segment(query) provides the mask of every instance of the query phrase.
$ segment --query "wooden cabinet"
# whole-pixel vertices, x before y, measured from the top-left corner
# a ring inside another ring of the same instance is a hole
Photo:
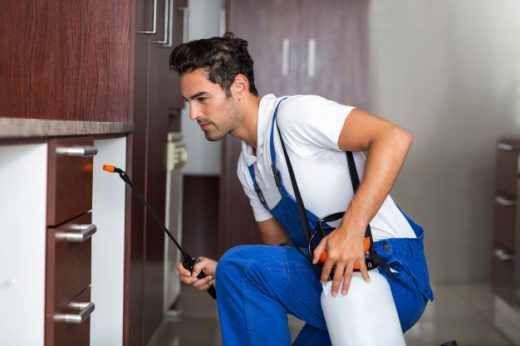
[[[517,291],[518,272],[520,268],[517,256],[518,252],[518,242],[520,229],[519,218],[520,214],[519,187],[518,181],[520,170],[520,141],[510,140],[502,140],[497,144],[496,173],[495,184],[496,188],[494,212],[494,221],[492,265],[491,279],[493,291],[511,305],[519,305],[519,299]]]
[[[166,150],[168,131],[180,131],[179,115],[184,103],[180,97],[178,76],[169,66],[169,56],[174,46],[182,42],[185,13],[186,13],[187,0],[151,0],[140,3],[137,9],[137,32],[135,38],[135,71],[133,115],[135,130],[130,138],[131,158],[129,173],[135,184],[143,193],[147,201],[157,212],[161,219],[165,221],[166,161]],[[129,251],[129,269],[127,293],[129,298],[127,327],[125,335],[125,344],[140,346],[146,344],[163,318],[164,260],[164,234],[161,228],[155,224],[142,205],[136,198],[132,198],[131,233],[131,247]],[[150,30],[153,26],[154,11],[156,15],[156,31]]]
[[[46,245],[45,338],[45,345],[89,345],[90,327],[89,316],[96,306],[90,300],[91,270],[91,237],[96,231],[96,227],[91,221],[93,174],[93,156],[97,153],[92,137],[53,139],[48,140],[47,229]]]
[[[260,94],[274,93],[278,96],[310,93],[320,95],[338,102],[364,108],[368,103],[368,31],[367,26],[368,2],[361,0],[291,0],[287,1],[273,0],[259,2],[252,0],[229,0],[228,5],[228,30],[249,42],[249,50],[254,60],[255,82]],[[241,149],[239,140],[228,136],[223,140],[222,159],[222,170],[220,182],[219,241],[219,252],[222,253],[231,246],[246,243],[258,243],[260,239],[249,203],[236,176],[236,165]]]
[[[133,45],[133,2],[126,0],[111,1],[99,0],[79,0],[75,1],[59,0],[50,2],[42,0],[20,0],[5,2],[0,13],[0,104],[0,116],[23,118],[125,122],[130,120],[131,76],[130,70]]]

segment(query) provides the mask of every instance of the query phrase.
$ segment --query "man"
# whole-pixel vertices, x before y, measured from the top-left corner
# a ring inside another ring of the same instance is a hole
[[[333,274],[332,294],[347,294],[355,265],[359,266],[363,279],[370,281],[365,260],[364,238],[367,225],[371,224],[375,250],[388,269],[378,269],[389,281],[403,331],[409,329],[420,317],[428,300],[433,298],[423,251],[423,230],[399,210],[389,194],[412,142],[412,136],[403,129],[387,121],[356,108],[342,105],[313,95],[278,98],[272,94],[260,96],[254,85],[253,62],[247,50],[247,42],[229,33],[223,36],[186,43],[175,48],[170,57],[170,64],[180,75],[181,93],[189,104],[191,119],[197,121],[208,140],[217,141],[229,134],[242,140],[243,149],[238,164],[238,176],[249,199],[265,245],[239,246],[228,251],[218,262],[202,257],[192,273],[177,265],[181,281],[204,291],[214,284],[217,289],[217,302],[224,345],[290,345],[287,312],[307,322],[295,341],[295,345],[326,345],[330,342],[320,304],[321,285]],[[322,238],[312,254],[307,253],[307,241],[295,198],[295,189],[290,177],[286,156],[291,164],[311,228],[315,227],[317,220],[339,211],[344,212],[341,222],[332,225],[335,229]],[[354,152],[355,165],[361,181],[358,191],[354,194],[345,151]],[[327,256],[320,273],[316,265],[326,249]],[[199,271],[204,271],[206,278],[198,279]],[[292,246],[276,246],[291,242]]]

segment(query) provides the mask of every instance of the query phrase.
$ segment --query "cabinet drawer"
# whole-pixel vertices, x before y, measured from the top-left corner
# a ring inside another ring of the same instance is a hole
[[[516,232],[516,221],[517,219],[516,214],[517,210],[516,201],[513,197],[505,195],[500,195],[495,197],[494,224],[494,241],[498,243],[501,246],[508,248],[515,248]]]
[[[92,179],[93,161],[92,157],[97,151],[93,146],[93,137],[74,138],[67,138],[53,139],[49,140],[48,171],[48,190],[47,225],[52,226],[58,225],[92,209]]]
[[[89,212],[62,225],[54,228],[48,228],[47,241],[47,282],[48,286],[47,295],[47,303],[54,302],[49,308],[55,311],[59,310],[69,302],[78,294],[90,285],[91,281],[91,237],[96,230],[94,225],[91,224],[91,213]]]
[[[46,345],[66,346],[70,345],[79,346],[88,346],[90,343],[90,315],[93,311],[95,307],[90,300],[91,295],[90,286],[78,295],[63,308],[51,315],[47,315]]]
[[[516,306],[514,274],[515,262],[515,253],[495,244],[493,249],[491,269],[491,283],[492,291],[509,303]]]
[[[518,168],[518,162],[519,152],[512,144],[501,143],[497,151],[496,166],[497,167],[496,174],[496,191],[498,195],[504,193],[510,195],[517,196]],[[507,150],[500,148],[508,148]]]

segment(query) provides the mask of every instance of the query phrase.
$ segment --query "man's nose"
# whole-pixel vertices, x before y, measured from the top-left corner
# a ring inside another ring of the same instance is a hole
[[[194,105],[189,105],[189,115],[190,119],[195,120],[197,120],[198,117],[200,117],[200,109]]]

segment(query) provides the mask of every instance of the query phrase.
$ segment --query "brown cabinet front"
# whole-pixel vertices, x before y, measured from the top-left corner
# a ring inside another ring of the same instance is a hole
[[[79,138],[67,138],[53,139],[49,140],[48,171],[48,193],[47,224],[50,226],[55,226],[72,219],[92,209],[92,175],[93,167],[92,150],[94,150],[92,137],[81,137]]]
[[[94,306],[91,302],[91,293],[89,287],[79,294],[70,302],[64,307],[53,315],[47,316],[47,324],[51,327],[46,330],[53,335],[53,340],[51,344],[49,339],[45,340],[47,345],[66,346],[90,346],[90,314],[94,311]]]
[[[132,91],[130,67],[132,62],[133,44],[131,37],[133,33],[133,15],[134,2],[122,0],[113,1],[95,0],[57,0],[53,1],[35,0],[2,1],[2,11],[0,11],[0,85],[0,116],[25,118],[127,122],[130,118],[129,105]]]
[[[91,222],[91,214],[87,213],[65,224],[55,228],[49,228],[47,234],[48,249],[50,254],[54,253],[54,258],[49,258],[50,261],[47,266],[48,270],[54,271],[54,278],[47,278],[54,281],[54,309],[57,311],[67,304],[78,294],[91,284],[91,237],[96,230],[95,226]]]
[[[515,267],[514,254],[511,250],[503,248],[499,245],[495,245],[493,249],[491,278],[492,288],[493,292],[512,305],[516,305],[514,275]]]
[[[93,156],[97,153],[92,137],[72,137],[48,139],[47,222],[46,248],[45,339],[45,345],[89,345],[89,326],[88,317],[94,307],[90,300],[91,268],[91,237],[97,230],[91,221],[93,174]]]
[[[517,188],[518,190],[520,147],[520,141],[510,140],[500,140],[497,146],[495,182],[495,195],[493,244],[491,270],[492,289],[494,293],[512,305],[517,305],[515,276],[518,269],[518,259],[516,258],[519,227],[518,220],[519,215],[518,196]]]

